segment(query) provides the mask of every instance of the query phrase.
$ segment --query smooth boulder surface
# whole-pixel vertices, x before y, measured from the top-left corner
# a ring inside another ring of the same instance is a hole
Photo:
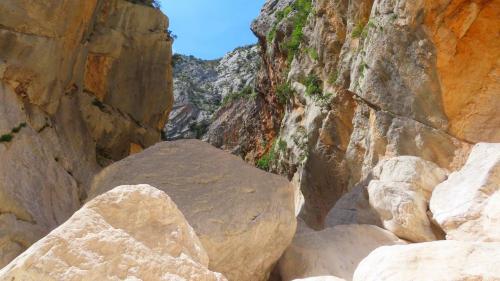
[[[373,173],[376,180],[372,180],[368,186],[369,200],[370,204],[378,213],[383,223],[384,227],[401,238],[415,242],[421,242],[438,240],[440,237],[434,232],[432,224],[427,214],[428,206],[432,191],[434,187],[446,179],[446,170],[442,169],[433,163],[414,156],[400,156],[383,160],[374,168]]]
[[[273,264],[277,261],[292,239],[295,232],[296,222],[294,211],[294,188],[285,178],[256,169],[235,156],[217,149],[206,143],[196,140],[177,141],[160,143],[138,154],[133,155],[106,168],[94,179],[91,191],[91,197],[105,192],[114,186],[125,184],[150,184],[166,192],[174,201],[195,230],[210,258],[209,269],[223,273],[229,280],[246,281],[266,280]]]
[[[417,280],[436,281],[495,281],[500,280],[500,243],[491,243],[456,241],[435,241],[425,243],[391,246],[378,248],[360,263],[354,275],[354,281],[413,281]]]
[[[279,265],[279,271],[284,281],[315,276],[335,276],[348,280],[352,280],[352,276],[359,262],[375,249],[381,246],[406,243],[388,231],[373,225],[339,225],[332,228],[328,228],[321,231],[315,231],[311,229],[299,231],[294,238],[292,243],[280,260]]]
[[[146,281],[161,280],[189,280],[206,281],[227,280],[219,273],[208,271],[208,257],[195,233],[175,204],[164,192],[148,185],[138,185],[136,186],[120,186],[88,202],[67,221],[35,244],[0,271],[0,280],[18,280],[29,281],[52,280],[142,280]]]
[[[466,164],[461,170],[451,174],[447,180],[436,187],[432,195],[430,206],[434,218],[447,234],[447,239],[475,241],[500,242],[500,143],[481,143],[474,146]]]

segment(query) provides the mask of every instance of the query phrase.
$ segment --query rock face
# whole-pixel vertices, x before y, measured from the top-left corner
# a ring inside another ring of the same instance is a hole
[[[401,238],[415,242],[421,242],[437,240],[439,238],[433,231],[432,224],[427,215],[428,206],[433,188],[446,179],[447,172],[433,163],[414,156],[400,156],[393,158],[383,160],[375,167],[373,172],[375,180],[370,181],[368,186],[369,200],[370,204],[378,213],[383,223],[384,227]]]
[[[479,143],[473,148],[466,164],[461,170],[454,173],[444,182],[437,186],[432,195],[430,206],[434,218],[446,233],[448,239],[456,240],[500,242],[500,144]]]
[[[169,197],[161,191],[148,185],[138,185],[136,186],[120,186],[90,201],[78,211],[67,221],[31,247],[6,267],[0,271],[1,280],[124,280],[174,280],[174,279],[207,281],[226,280],[222,275],[208,270],[208,257],[194,231]]]
[[[0,3],[0,155],[2,161],[0,167],[0,267],[68,218],[80,205],[80,201],[85,198],[93,175],[104,165],[157,142],[172,102],[171,75],[171,39],[167,34],[168,20],[160,11],[144,5],[138,5],[122,0],[73,0],[69,1],[51,0],[40,3],[27,0],[5,0]]]
[[[358,224],[369,224],[383,227],[379,214],[376,211],[369,203],[368,193],[365,184],[361,184],[352,190],[344,195],[338,200],[333,208],[329,211],[325,222],[327,227],[332,227],[337,225]]]
[[[374,251],[360,263],[354,275],[354,281],[376,281],[380,280],[389,281],[404,281],[415,280],[416,276],[420,280],[430,280],[451,281],[500,280],[500,271],[498,265],[500,254],[500,243],[481,243],[454,241],[435,241],[433,242],[392,246],[379,248]]]
[[[90,196],[101,194],[115,186],[126,183],[133,184],[146,183],[155,186],[169,194],[195,230],[210,258],[209,269],[223,273],[230,280],[265,280],[271,270],[272,265],[276,262],[290,242],[295,232],[296,221],[294,211],[294,189],[286,179],[262,171],[251,166],[234,156],[219,150],[206,143],[196,140],[183,140],[179,141],[160,143],[138,154],[133,155],[106,168],[94,179]]]
[[[313,276],[331,275],[340,277],[346,280],[351,280],[354,272],[359,262],[367,256],[370,252],[379,247],[384,245],[405,244],[391,233],[376,226],[370,225],[339,225],[332,228],[328,228],[318,232],[311,230],[298,232],[295,237],[291,245],[286,251],[280,260],[279,265],[281,276],[285,281]]]
[[[256,112],[253,116],[265,116],[250,122],[238,122],[238,126],[225,126],[224,135],[232,136],[218,140],[218,146],[247,144],[247,136],[237,137],[246,130],[260,137],[241,151],[244,158],[254,162],[271,171],[285,175],[290,179],[296,177],[306,202],[300,216],[312,227],[319,229],[324,227],[327,214],[339,199],[360,183],[370,179],[371,172],[381,159],[402,156],[415,156],[434,163],[442,169],[455,170],[463,165],[471,145],[479,141],[498,142],[500,121],[494,110],[500,103],[498,92],[499,38],[496,31],[500,23],[494,20],[500,9],[500,5],[494,1],[479,2],[470,0],[456,1],[388,1],[268,0],[252,26],[261,47],[262,66],[257,77],[257,88],[263,99],[256,105],[241,104],[238,108],[225,111],[225,120],[240,119],[240,112]],[[254,123],[268,125],[258,127]]]
[[[213,121],[215,112],[222,106],[230,103],[235,99],[250,99],[255,85],[255,76],[260,64],[258,46],[252,45],[238,48],[217,60],[203,60],[190,56],[176,54],[173,58],[174,64],[174,95],[175,101],[169,122],[165,128],[165,139],[170,140],[193,138],[202,138]],[[243,89],[249,89],[246,94]]]

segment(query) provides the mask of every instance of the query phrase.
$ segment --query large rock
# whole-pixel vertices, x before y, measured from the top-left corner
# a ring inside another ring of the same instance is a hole
[[[0,184],[0,267],[70,217],[85,198],[94,174],[100,170],[98,162],[103,165],[122,158],[160,140],[160,132],[172,102],[171,63],[171,39],[167,33],[169,19],[157,9],[123,0],[46,0],[42,2],[27,0],[1,0],[0,5],[0,124]]]
[[[479,243],[455,241],[436,241],[424,243],[381,247],[374,251],[360,263],[354,274],[354,281],[402,281],[425,280],[454,281],[489,281],[500,280],[500,243]]]
[[[91,191],[91,196],[102,194],[114,186],[127,183],[133,184],[146,183],[155,186],[169,194],[197,233],[210,258],[210,269],[221,272],[231,280],[264,280],[293,237],[296,223],[294,212],[294,189],[286,179],[262,171],[251,166],[234,156],[219,150],[203,142],[195,140],[177,141],[160,143],[139,154],[131,156],[108,167],[96,176]]]
[[[447,238],[455,240],[486,241],[500,242],[500,144],[479,143],[474,147],[466,164],[460,171],[451,174],[447,180],[436,187],[432,195],[430,206],[434,218],[447,234]]]
[[[375,249],[381,246],[388,245],[401,244],[405,243],[389,232],[376,226],[370,225],[340,225],[335,227],[325,229],[321,231],[315,231],[311,230],[298,232],[289,248],[285,252],[280,260],[279,265],[280,274],[285,281],[313,276],[333,275],[350,281],[354,272],[359,262]]]
[[[376,180],[372,180],[368,186],[369,200],[370,204],[378,213],[383,223],[384,227],[392,232],[401,238],[416,242],[430,241],[437,240],[439,237],[434,233],[432,224],[427,215],[428,205],[433,188],[446,179],[447,172],[440,168],[435,164],[417,157],[411,156],[400,156],[383,160],[374,168],[373,175]]]
[[[194,231],[172,201],[164,192],[147,185],[136,186],[120,186],[90,201],[67,221],[38,242],[0,271],[0,280],[23,280],[27,281],[50,280],[184,280],[214,281],[226,279],[219,273],[208,271],[208,257]]]

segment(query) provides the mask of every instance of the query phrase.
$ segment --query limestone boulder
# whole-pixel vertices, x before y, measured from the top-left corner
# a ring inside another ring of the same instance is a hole
[[[436,221],[446,233],[448,239],[458,240],[500,242],[500,143],[478,143],[472,150],[466,165],[460,170],[451,174],[449,178],[435,188],[430,201],[430,208]]]
[[[88,202],[67,221],[35,244],[0,271],[0,280],[140,280],[196,280],[205,281],[227,280],[219,273],[208,271],[208,257],[195,233],[175,204],[164,192],[148,185],[138,185],[136,186],[120,186]]]
[[[490,243],[455,241],[435,241],[431,242],[383,247],[378,248],[365,258],[359,265],[354,274],[353,281],[402,281],[425,280],[454,281],[489,281],[500,280],[500,269],[498,265],[500,261],[500,243]]]
[[[359,262],[367,256],[370,252],[379,247],[386,245],[402,244],[406,243],[388,231],[373,225],[339,225],[332,228],[328,228],[320,231],[301,231],[296,234],[290,247],[286,250],[279,263],[279,270],[283,280],[288,281],[299,278],[303,278],[315,276],[336,276],[348,280],[352,280],[352,276]]]
[[[378,213],[383,223],[384,227],[392,232],[401,238],[415,242],[432,241],[440,238],[438,233],[434,233],[433,227],[431,222],[427,215],[428,205],[433,188],[446,179],[447,172],[433,163],[414,156],[400,156],[381,161],[375,168],[373,172],[375,180],[370,181],[368,186],[369,200],[370,204]]]
[[[105,192],[115,186],[127,183],[134,184],[146,183],[155,186],[169,194],[195,230],[210,258],[210,269],[221,272],[231,280],[265,280],[273,265],[277,261],[292,239],[295,232],[296,223],[294,205],[294,188],[286,179],[255,168],[235,156],[217,149],[206,143],[196,140],[177,141],[160,143],[138,154],[133,155],[108,167],[95,177],[90,194],[92,197]]]

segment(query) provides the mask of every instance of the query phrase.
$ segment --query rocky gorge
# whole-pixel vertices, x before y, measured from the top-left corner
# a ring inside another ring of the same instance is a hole
[[[491,0],[397,0],[267,0],[251,27],[259,44],[238,48],[219,60],[207,61],[171,52],[173,42],[168,19],[152,1],[100,0],[4,0],[0,2],[0,234],[0,280],[254,280],[455,281],[500,280],[500,118],[495,109],[500,108],[500,1]]]

